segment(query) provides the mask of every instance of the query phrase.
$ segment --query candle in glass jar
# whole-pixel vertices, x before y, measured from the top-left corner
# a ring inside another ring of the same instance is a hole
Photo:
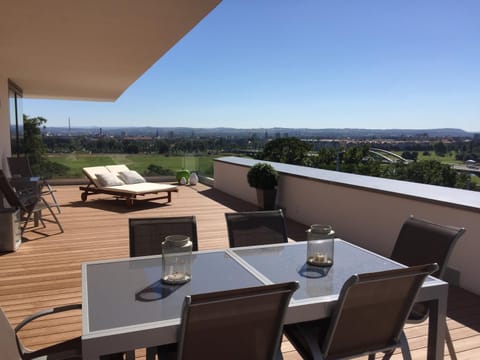
[[[319,263],[325,263],[327,259],[325,254],[318,253],[314,255],[314,257],[313,261]]]

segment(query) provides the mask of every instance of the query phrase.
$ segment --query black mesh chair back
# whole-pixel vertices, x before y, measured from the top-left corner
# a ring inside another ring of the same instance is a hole
[[[162,243],[167,235],[185,235],[189,236],[192,242],[192,251],[198,251],[198,245],[196,221],[195,216],[185,216],[183,217],[140,218],[129,218],[129,225],[130,256],[133,257],[139,256],[156,255],[162,254]]]
[[[229,247],[249,246],[282,243],[288,242],[287,230],[284,215],[282,209],[276,210],[229,213],[225,214],[226,218],[229,242]]]
[[[274,359],[280,348],[283,320],[293,292],[298,288],[298,283],[294,282],[285,283],[187,296],[184,303],[182,315],[180,335],[178,348],[179,354],[178,359],[188,360],[193,359]]]
[[[399,234],[390,258],[405,265],[410,266],[432,263],[437,263],[440,269],[433,275],[439,278],[443,278],[449,258],[457,241],[464,233],[466,229],[437,224],[411,216],[404,222]]]
[[[22,202],[12,186],[10,184],[3,171],[3,170],[0,169],[0,189],[3,195],[9,204],[13,207],[18,208],[24,211],[28,211],[25,204]]]
[[[438,263],[439,269],[433,275],[441,279],[445,278],[444,277],[449,259],[458,240],[465,232],[464,228],[442,225],[410,216],[404,223],[399,234],[390,258],[405,265],[410,266],[418,265],[428,263]],[[407,321],[411,323],[419,323],[425,321],[428,317],[429,310],[426,303],[416,303],[413,308]],[[456,360],[456,354],[447,324],[445,324],[446,330],[446,341],[450,356],[452,360]]]
[[[326,359],[331,358],[340,358],[360,354],[383,351],[400,346],[400,338],[404,325],[418,292],[426,277],[439,268],[434,263],[420,266],[382,272],[355,275],[347,281],[340,294],[339,303],[332,317],[332,321],[324,343],[322,349]]]
[[[7,160],[10,172],[12,176],[13,177],[17,176],[22,177],[30,177],[32,176],[32,172],[29,161],[27,157],[8,157]]]
[[[437,264],[428,264],[423,266],[405,268],[373,273],[367,273],[354,275],[345,282],[340,293],[338,301],[330,319],[290,325],[285,326],[285,334],[303,358],[311,359],[316,358],[328,360],[348,358],[368,354],[370,359],[374,359],[374,354],[378,352],[384,352],[390,355],[396,347],[409,347],[403,332],[403,327],[419,290],[427,276],[438,269]]]

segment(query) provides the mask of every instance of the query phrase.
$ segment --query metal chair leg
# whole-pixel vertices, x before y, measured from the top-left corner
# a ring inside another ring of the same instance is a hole
[[[42,200],[48,210],[53,217],[59,228],[62,234],[64,232],[63,228],[60,222],[55,214],[51,208],[42,196],[41,198],[41,202]]]
[[[52,196],[53,204],[51,204],[52,207],[56,207],[58,213],[62,213],[61,212],[60,206],[58,202],[54,192],[55,192],[48,183],[43,184],[47,187],[48,191],[44,193],[47,193]]]
[[[131,351],[127,351],[125,354],[125,359],[128,360],[135,360],[135,351],[133,350]]]
[[[27,227],[28,223],[29,222],[31,217],[32,217],[32,212],[29,212],[27,215],[26,219],[24,221],[23,225],[21,229],[21,233],[23,236],[23,234]]]
[[[449,330],[447,324],[445,324],[446,329],[445,330],[445,336],[446,342],[450,357],[453,360],[457,360],[457,358],[454,347]]]
[[[400,343],[402,355],[404,360],[412,360],[408,342],[407,338],[404,332],[405,331],[402,331],[400,339]]]
[[[155,360],[156,354],[157,352],[155,347],[148,347],[146,350],[146,360]]]

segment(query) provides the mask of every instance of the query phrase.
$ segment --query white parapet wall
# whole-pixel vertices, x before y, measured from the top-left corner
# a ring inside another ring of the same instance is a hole
[[[480,254],[480,193],[471,191],[372,177],[270,162],[280,172],[277,200],[277,205],[285,210],[287,217],[308,226],[315,223],[331,224],[339,237],[386,256],[390,255],[402,224],[411,214],[442,224],[465,227],[466,232],[458,242],[450,259],[447,279],[452,283],[480,295],[480,262],[478,258]],[[225,157],[214,160],[214,185],[216,189],[251,203],[256,204],[256,191],[248,185],[246,177],[249,168],[259,160],[234,157]]]

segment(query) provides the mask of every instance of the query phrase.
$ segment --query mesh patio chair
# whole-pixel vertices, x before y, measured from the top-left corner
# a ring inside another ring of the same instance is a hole
[[[45,221],[53,222],[56,223],[62,234],[64,231],[62,225],[46,200],[41,196],[38,184],[26,181],[21,184],[19,182],[16,189],[13,188],[4,174],[3,170],[0,170],[0,190],[7,201],[12,207],[20,209],[22,213],[22,218],[24,222],[21,228],[21,233],[23,234],[29,222],[34,214],[38,214],[38,219],[44,228],[46,228]],[[54,220],[41,217],[41,211],[47,209]]]
[[[1,359],[6,360],[54,359],[59,360],[66,359],[82,359],[81,338],[78,337],[52,345],[34,350],[29,349],[24,346],[18,334],[21,329],[36,319],[53,314],[69,311],[82,309],[80,304],[70,305],[47,309],[38,312],[22,320],[14,329],[11,325],[2,308],[0,308],[0,339]],[[101,360],[119,360],[123,359],[123,354],[113,354],[100,357]]]
[[[129,218],[129,233],[130,257],[154,255],[158,255],[162,254],[162,243],[166,236],[179,234],[189,236],[192,243],[192,251],[198,251],[198,245],[196,221],[195,216],[186,216],[182,217],[141,218]],[[146,349],[146,356],[147,360],[154,359],[156,354],[156,347],[151,347]]]
[[[294,282],[284,283],[187,296],[184,302],[178,343],[159,347],[160,359],[167,359],[174,358],[183,360],[196,359],[259,359],[263,360],[281,358],[280,346],[281,342],[283,320],[292,295],[298,287],[298,283]]]
[[[464,233],[466,229],[436,224],[426,220],[417,218],[410,216],[403,224],[391,255],[391,259],[408,266],[413,266],[428,263],[437,263],[440,267],[433,275],[443,280],[450,256],[458,240]],[[428,307],[422,303],[417,303],[413,308],[407,322],[412,323],[419,323],[425,321],[428,317]],[[446,342],[450,356],[454,360],[456,360],[456,355],[447,324],[445,324],[446,328]]]
[[[389,359],[397,347],[401,347],[405,359],[411,359],[408,343],[403,330],[404,325],[418,292],[426,277],[439,268],[435,263],[420,266],[372,273],[367,273],[354,275],[346,281],[341,290],[337,304],[333,311],[331,318],[327,319],[288,325],[284,326],[284,333],[299,353],[303,359],[320,359],[324,360],[349,358],[355,356],[368,355],[369,360],[375,359],[375,353],[384,353],[384,359]]]
[[[279,243],[284,243],[288,242],[287,232],[285,219],[282,209],[277,210],[257,211],[248,212],[226,213],[226,218],[229,242],[229,247],[249,246],[270,244]]]
[[[184,216],[182,217],[169,217],[147,218],[129,218],[129,230],[130,252],[130,257],[153,255],[162,254],[162,249],[161,244],[164,240],[166,236],[178,234],[189,236],[192,243],[192,251],[198,251],[198,245],[196,221],[195,216]]]
[[[36,176],[32,172],[28,158],[29,157],[8,157],[7,159],[10,172],[12,177],[19,176],[24,178],[28,178]],[[42,186],[42,195],[47,195],[51,196],[52,200],[51,207],[56,207],[58,213],[62,213],[61,212],[60,206],[55,195],[56,190],[54,190],[46,180],[44,178],[41,182]]]

